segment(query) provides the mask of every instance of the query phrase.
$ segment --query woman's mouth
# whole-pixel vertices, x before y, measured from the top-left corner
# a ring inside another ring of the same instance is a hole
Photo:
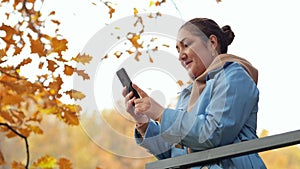
[[[186,61],[185,63],[184,61],[185,68],[189,68],[192,62],[193,61]]]

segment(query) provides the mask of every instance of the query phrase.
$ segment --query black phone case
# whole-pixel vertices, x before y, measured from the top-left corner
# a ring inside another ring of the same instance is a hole
[[[122,69],[119,69],[116,73],[124,88],[126,86],[128,90],[127,91],[128,94],[130,91],[133,91],[133,96],[137,98],[141,98],[140,97],[137,92],[132,86],[132,82],[129,77],[125,69],[124,68],[120,68]]]

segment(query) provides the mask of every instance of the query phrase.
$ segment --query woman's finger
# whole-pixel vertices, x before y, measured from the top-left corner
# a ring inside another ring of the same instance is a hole
[[[148,97],[147,93],[145,92],[141,89],[135,84],[132,84],[132,86],[138,93],[142,98],[147,97]]]

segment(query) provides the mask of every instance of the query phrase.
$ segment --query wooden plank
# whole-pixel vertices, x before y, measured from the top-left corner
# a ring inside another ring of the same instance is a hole
[[[152,169],[175,168],[183,168],[207,164],[222,160],[222,159],[231,158],[244,155],[280,148],[297,144],[300,144],[300,130],[295,130],[297,131],[293,131],[281,134],[265,137],[258,139],[246,141],[239,143],[228,145],[207,150],[193,153],[172,158],[161,160],[149,163],[146,164],[146,169]]]

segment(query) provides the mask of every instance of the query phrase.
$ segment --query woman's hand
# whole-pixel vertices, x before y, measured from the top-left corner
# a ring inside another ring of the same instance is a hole
[[[132,87],[137,91],[141,98],[135,98],[131,100],[135,103],[135,108],[134,110],[136,115],[142,114],[146,115],[150,118],[154,120],[158,120],[161,119],[162,114],[164,110],[164,107],[163,107],[153,99],[146,94],[148,93],[145,92],[136,85],[132,83]]]
[[[135,107],[133,106],[134,100],[137,98],[133,97],[133,92],[128,92],[130,93],[126,94],[127,93],[127,89],[128,88],[124,87],[122,94],[125,98],[125,103],[126,111],[134,118],[138,125],[139,124],[148,123],[149,119],[145,114],[136,114],[135,111]]]

